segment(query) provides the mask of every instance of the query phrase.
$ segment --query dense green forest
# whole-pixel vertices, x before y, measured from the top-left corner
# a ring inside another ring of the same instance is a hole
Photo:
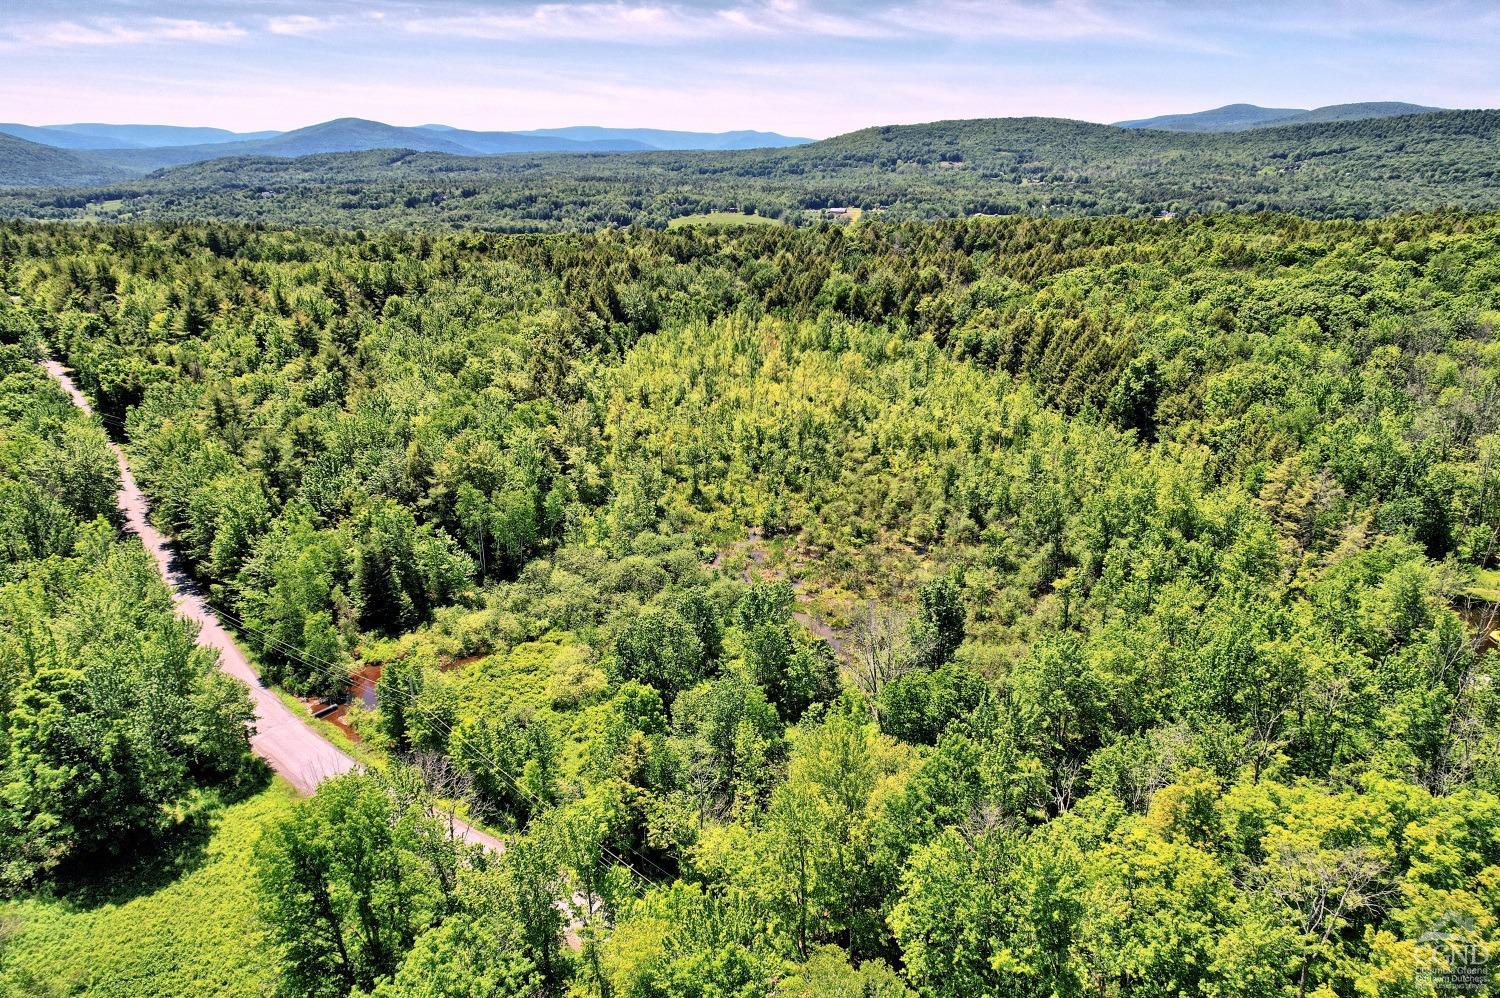
[[[717,211],[745,212],[801,224],[822,208],[856,206],[898,221],[992,214],[1081,215],[1288,211],[1311,217],[1366,217],[1443,208],[1500,210],[1500,180],[1493,151],[1500,134],[1500,111],[1452,111],[1390,118],[1319,123],[1216,134],[1127,129],[1051,118],[985,119],[873,128],[794,148],[717,152],[668,152],[588,155],[539,154],[475,157],[397,150],[305,156],[300,158],[237,157],[196,164],[101,188],[9,192],[0,197],[0,216],[56,219],[229,220],[343,226],[534,231],[639,224],[660,227],[673,218]]]
[[[350,708],[355,728],[388,765],[328,782],[306,803],[266,809],[263,834],[242,861],[274,978],[285,995],[1061,995],[1411,996],[1495,990],[1500,959],[1458,968],[1439,946],[1500,940],[1500,706],[1489,629],[1500,534],[1500,215],[1443,213],[1353,222],[1223,213],[1187,218],[1000,218],[539,235],[380,233],[234,226],[0,224],[4,479],[0,678],[9,709],[3,835],[27,842],[28,788],[57,772],[23,730],[41,706],[126,677],[123,693],[67,730],[97,732],[130,711],[131,676],[164,675],[214,710],[167,709],[172,726],[133,725],[78,762],[77,808],[47,825],[48,857],[7,867],[12,893],[61,884],[67,856],[101,847],[93,794],[151,773],[150,794],[108,813],[143,841],[199,796],[221,796],[244,742],[222,736],[240,704],[209,679],[135,548],[114,539],[104,441],[27,362],[43,343],[68,363],[126,447],[158,517],[274,680],[292,692],[337,694],[355,667],[382,666],[376,709]],[[923,142],[852,136],[848,161],[897,167]],[[443,818],[457,809],[508,835],[498,857],[461,844]],[[1387,122],[1330,126],[1388,141]],[[168,740],[117,750],[144,729]]]
[[[117,468],[101,429],[83,417],[17,342],[0,343],[0,699],[0,842],[4,849],[0,886],[12,890],[71,875],[189,823],[250,775],[244,723],[250,710],[244,690],[218,672],[185,623],[177,619],[149,556],[137,542],[120,540],[113,518]],[[11,340],[17,327],[7,322],[5,339]]]

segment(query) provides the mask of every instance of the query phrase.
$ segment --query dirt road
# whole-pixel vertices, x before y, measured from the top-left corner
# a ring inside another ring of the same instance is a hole
[[[180,563],[165,537],[148,523],[149,504],[135,481],[121,448],[110,442],[121,474],[117,503],[129,531],[137,535],[152,556],[180,614],[198,625],[198,643],[217,652],[221,669],[248,686],[255,714],[251,749],[301,793],[311,794],[322,780],[351,771],[359,766],[352,758],[317,733],[268,688],[200,592],[195,581]],[[42,365],[82,411],[93,414],[92,406],[60,363],[49,359]],[[456,819],[453,828],[460,839],[494,852],[504,852],[505,846],[499,838]],[[565,938],[570,947],[578,949],[577,925],[570,923]],[[559,902],[559,907],[567,911],[566,902]]]
[[[148,503],[136,483],[120,448],[112,445],[120,471],[121,486],[116,500],[128,530],[138,536],[157,564],[160,574],[171,592],[179,614],[199,626],[198,644],[217,650],[221,669],[248,686],[255,713],[255,730],[250,747],[300,792],[309,795],[324,778],[351,771],[356,762],[309,727],[263,683],[255,669],[202,597],[194,580],[179,564],[165,537],[148,523]],[[68,393],[76,405],[88,413],[93,411],[87,398],[80,392],[62,365],[50,360],[43,362],[47,371]]]
[[[322,780],[358,768],[354,760],[311,728],[264,683],[243,652],[203,598],[193,577],[182,567],[165,537],[148,523],[149,504],[136,483],[121,448],[110,443],[119,467],[121,485],[116,499],[128,530],[137,535],[153,558],[181,616],[193,621],[199,628],[198,643],[217,652],[221,669],[248,686],[255,714],[251,749],[302,794],[311,794]],[[42,365],[81,410],[93,414],[92,406],[60,363],[47,359]],[[503,851],[505,845],[497,838],[462,822],[456,822],[459,838],[494,851]]]

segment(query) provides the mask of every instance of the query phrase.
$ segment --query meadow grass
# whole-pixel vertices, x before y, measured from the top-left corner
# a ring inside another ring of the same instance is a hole
[[[1500,569],[1478,569],[1475,573],[1474,581],[1467,592],[1470,596],[1490,602],[1500,602]]]
[[[677,217],[669,220],[667,228],[675,228],[691,225],[717,225],[732,226],[777,225],[784,224],[781,220],[758,215],[735,212],[711,212]]]
[[[90,871],[88,885],[59,888],[52,897],[36,897],[0,904],[0,995],[83,995],[139,998],[205,996],[256,996],[272,993],[279,972],[274,955],[267,945],[257,907],[250,863],[264,826],[289,809],[296,796],[289,785],[277,779],[264,789],[226,807],[144,856],[107,871]]]

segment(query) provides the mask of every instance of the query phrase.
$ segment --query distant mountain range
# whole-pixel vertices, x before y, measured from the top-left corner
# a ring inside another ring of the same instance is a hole
[[[168,168],[224,158],[260,157],[295,158],[320,154],[396,150],[464,156],[534,153],[634,153],[664,151],[734,152],[758,149],[774,150],[806,145],[814,140],[760,131],[698,132],[657,129],[580,126],[522,131],[475,131],[435,123],[406,128],[350,116],[293,130],[240,133],[216,128],[162,125],[81,123],[57,125],[0,124],[0,187],[79,186],[118,182]],[[1211,133],[1411,115],[1438,110],[1398,101],[1327,106],[1311,110],[1233,104],[1207,111],[1118,122],[1121,129]]]
[[[450,147],[469,136],[437,128],[394,136],[431,149],[389,148],[393,133],[377,123],[331,123],[342,143],[356,133],[374,149],[295,155],[326,142],[325,128],[248,144],[262,154],[227,156],[135,176],[99,181],[98,151],[56,149],[0,135],[0,184],[34,189],[0,191],[0,217],[105,221],[225,219],[284,224],[532,231],[638,224],[658,226],[686,217],[721,219],[744,212],[797,224],[848,216],[850,205],[885,220],[1012,214],[1173,216],[1198,213],[1283,211],[1314,217],[1359,218],[1411,210],[1500,211],[1500,175],[1494,170],[1494,150],[1500,142],[1500,111],[1466,110],[1202,133],[1128,128],[1051,118],[979,119],[869,128],[798,147],[740,150],[619,152],[606,155],[454,155]]]
[[[712,133],[650,129],[606,128],[594,126],[575,126],[562,128],[533,130],[517,134],[552,137],[580,141],[632,141],[663,150],[740,150],[758,148],[782,148],[812,143],[811,139],[785,136],[778,133],[746,130]]]
[[[1291,108],[1268,108],[1250,104],[1234,104],[1196,113],[1167,115],[1150,118],[1115,122],[1115,127],[1190,132],[1228,132],[1267,127],[1369,119],[1428,113],[1445,109],[1400,102],[1363,102],[1326,106],[1310,110]]]
[[[102,165],[138,175],[166,167],[228,157],[263,156],[290,158],[323,153],[354,152],[381,149],[405,149],[420,152],[439,152],[457,155],[484,155],[525,152],[604,152],[649,151],[652,147],[628,141],[578,142],[555,138],[522,136],[503,132],[475,132],[427,127],[405,128],[362,119],[345,118],[256,139],[149,148],[79,150],[75,152]]]
[[[237,133],[221,129],[171,126],[83,124],[36,126],[0,122],[0,133],[48,147],[83,154],[83,172],[136,175],[162,168],[230,156],[295,157],[320,153],[365,151],[385,148],[467,155],[543,152],[601,153],[664,150],[730,150],[803,145],[813,140],[765,132],[743,131],[712,133],[584,126],[516,132],[466,130],[437,124],[405,128],[357,118],[342,118],[286,132]],[[0,175],[0,184],[15,185]]]
[[[239,133],[217,128],[158,125],[120,125],[85,123],[62,125],[32,126],[14,123],[0,123],[0,132],[57,148],[82,149],[146,148],[221,143],[269,138],[281,133],[274,131]]]
[[[1129,210],[1219,204],[1201,191],[1217,192],[1223,205],[1367,214],[1437,196],[1433,185],[1417,184],[1411,138],[1421,139],[1426,159],[1445,157],[1451,174],[1439,202],[1486,208],[1499,184],[1481,164],[1493,153],[1474,151],[1493,134],[1495,112],[1425,112],[1411,104],[1355,104],[1306,111],[1235,105],[1200,114],[1151,119],[1121,127],[1047,118],[985,119],[866,129],[814,143],[761,132],[702,133],[577,127],[526,133],[469,131],[439,124],[404,127],[347,117],[283,133],[259,136],[162,126],[25,126],[59,141],[201,139],[206,131],[214,141],[144,147],[62,148],[0,133],[0,188],[100,188],[167,191],[254,190],[257,216],[288,211],[279,191],[336,177],[363,184],[411,185],[446,202],[454,192],[427,186],[433,177],[446,184],[463,178],[452,211],[476,188],[467,179],[484,175],[496,187],[608,181],[624,189],[640,188],[643,176],[680,201],[685,177],[725,196],[702,201],[708,211],[758,200],[752,188],[769,182],[787,207],[795,188],[803,208],[855,203],[857,185],[808,191],[820,183],[920,183],[920,213],[959,203],[978,213],[1003,212],[1044,200],[1049,210],[1064,211],[1076,204]],[[1202,187],[1189,198],[1161,193],[1186,176]],[[702,178],[728,170],[746,190]],[[1398,170],[1405,186],[1373,179],[1380,169]],[[1359,191],[1329,194],[1335,176]],[[1138,184],[1156,184],[1149,199]],[[695,147],[668,151],[657,143]],[[569,187],[560,204],[580,195]]]

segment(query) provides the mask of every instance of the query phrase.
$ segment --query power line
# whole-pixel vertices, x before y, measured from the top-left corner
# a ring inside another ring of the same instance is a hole
[[[287,657],[307,665],[320,665],[332,671],[345,671],[343,666],[314,655],[306,654],[245,621],[200,594],[199,598],[218,615],[227,619],[237,627],[252,632],[273,645]],[[405,708],[415,710],[433,724],[434,728],[450,739],[455,735],[455,728],[441,716],[422,706],[415,693],[397,684],[390,684],[385,692],[397,694]],[[535,807],[535,813],[546,812],[548,805],[515,780],[494,755],[480,754],[482,758],[521,796]],[[602,852],[648,885],[652,882],[632,866],[628,861],[601,841],[598,846]],[[673,879],[674,875],[664,869],[647,855],[627,846],[627,851],[666,878]]]
[[[334,672],[345,671],[344,667],[298,648],[253,625],[213,600],[198,587],[195,579],[194,592],[187,594],[197,598],[221,619],[226,619],[238,628],[256,634],[264,645],[270,646],[287,658],[305,665],[318,666]],[[395,690],[403,699],[403,705],[420,713],[450,740],[455,734],[453,727],[440,717],[420,705],[415,695],[392,683],[389,688]],[[539,814],[547,809],[547,805],[513,778],[496,757],[481,755],[483,759],[523,798],[529,801]],[[649,886],[653,883],[618,853],[601,841],[597,845],[602,853]],[[674,879],[673,875],[649,857],[628,845],[626,851],[650,866],[665,878]],[[92,406],[90,410],[93,415],[122,429],[127,429],[125,420]],[[123,449],[119,455],[124,458]]]
[[[190,593],[223,620],[227,620],[237,629],[254,634],[264,646],[274,649],[287,658],[311,666],[320,666],[332,672],[345,672],[345,667],[300,649],[253,625],[213,600],[202,590]],[[400,696],[405,707],[415,710],[423,716],[450,740],[456,731],[438,715],[423,707],[414,694],[392,683],[387,690]],[[483,759],[523,798],[529,801],[539,814],[547,809],[547,805],[515,780],[494,756],[482,755]],[[632,866],[628,861],[601,841],[598,846],[604,854],[648,885],[652,882]],[[675,876],[667,871],[648,856],[631,847],[626,847],[629,853],[650,866],[662,876],[671,879]],[[109,417],[122,424],[117,417]]]

